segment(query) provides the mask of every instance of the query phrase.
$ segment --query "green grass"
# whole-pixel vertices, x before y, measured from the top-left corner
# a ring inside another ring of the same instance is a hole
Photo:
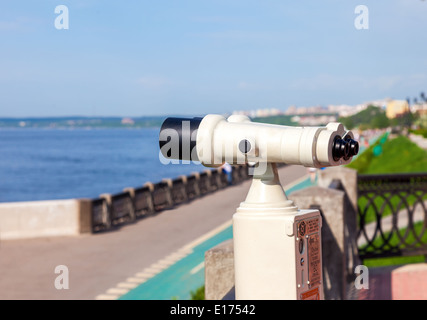
[[[427,138],[427,129],[418,129],[414,130],[410,130],[410,132],[414,134],[424,136],[422,137]]]
[[[374,174],[391,173],[414,172],[427,172],[427,151],[421,148],[404,136],[399,136],[393,139],[385,141],[382,145],[380,139],[374,144],[367,149],[352,162],[347,167],[355,169],[361,174]],[[378,150],[380,144],[382,150],[381,154],[375,155],[374,150]]]
[[[381,258],[365,259],[362,264],[369,268],[382,267],[388,266],[401,265],[417,263],[422,263],[426,261],[425,257],[421,255],[422,256],[392,257]]]
[[[205,287],[204,285],[200,287],[197,290],[193,291],[190,292],[191,300],[205,300]]]
[[[425,258],[422,254],[417,256],[400,256],[383,258],[365,259],[362,263],[368,267],[378,267],[383,266],[404,264],[424,262]],[[389,241],[384,245],[385,242],[382,237],[378,237],[373,241],[373,245],[376,247],[384,246],[383,250],[388,250],[398,245],[400,241],[398,236],[395,232],[391,237]],[[404,249],[410,245],[414,245],[418,248],[424,245],[427,245],[427,232],[424,232],[421,238],[421,243],[418,244],[413,232],[410,232],[404,242],[399,248]],[[418,238],[423,230],[423,220],[414,224],[414,231]],[[404,237],[407,232],[407,228],[403,228],[399,230],[400,237]],[[384,236],[387,240],[390,236],[390,232],[386,232]],[[371,252],[375,249],[368,248],[367,252]],[[360,249],[364,249],[368,246],[366,245],[360,247]]]
[[[374,158],[374,148],[381,144],[385,143],[383,139],[385,139],[389,136],[385,134],[380,137],[372,144],[360,154],[357,155],[350,164],[347,165],[347,167],[357,170],[359,174],[362,174],[366,172]]]

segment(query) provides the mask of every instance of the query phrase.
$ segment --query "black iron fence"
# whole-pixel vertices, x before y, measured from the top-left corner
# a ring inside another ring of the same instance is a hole
[[[143,186],[138,188],[127,188],[122,192],[114,195],[106,194],[102,195],[98,198],[92,200],[92,226],[93,232],[107,230],[115,226],[134,221],[139,218],[155,214],[163,210],[170,209],[176,206],[220,189],[222,189],[230,185],[226,174],[220,169],[214,169],[172,179],[166,179],[157,183],[147,183]],[[248,169],[246,165],[233,166],[232,175],[232,184],[235,185],[249,178]]]
[[[427,179],[427,173],[416,173],[412,174],[372,175],[358,175],[358,232],[357,236],[360,259],[395,256],[420,255],[427,255]]]

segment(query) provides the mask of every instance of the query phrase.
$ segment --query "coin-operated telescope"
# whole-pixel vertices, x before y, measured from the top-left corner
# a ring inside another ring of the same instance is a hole
[[[227,119],[219,115],[208,115],[202,118],[167,118],[161,128],[159,142],[161,152],[165,158],[187,161],[198,161],[209,167],[217,167],[226,162],[233,164],[248,164],[253,180],[247,196],[233,216],[233,229],[236,299],[323,299],[321,236],[322,219],[318,210],[300,210],[287,197],[280,183],[276,163],[299,165],[318,168],[348,164],[358,152],[359,146],[351,131],[346,131],[341,123],[330,123],[323,127],[297,127],[255,123],[245,116],[231,116]]]

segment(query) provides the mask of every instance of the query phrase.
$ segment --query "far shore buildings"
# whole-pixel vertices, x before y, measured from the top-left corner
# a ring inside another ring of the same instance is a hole
[[[276,108],[269,108],[271,109],[265,108],[267,109],[247,110],[243,110],[233,111],[232,115],[245,115],[253,118],[254,117],[262,117],[275,116],[283,114],[284,113],[280,110]]]
[[[134,121],[132,118],[122,118],[121,123],[121,124],[128,125],[134,125],[135,122]]]
[[[386,116],[390,119],[392,119],[400,116],[410,111],[414,114],[416,113],[420,115],[427,115],[427,103],[417,103],[409,105],[407,100],[393,100],[389,101],[386,107]]]
[[[387,104],[386,109],[386,114],[387,118],[392,119],[393,119],[408,112],[409,112],[409,105],[407,101],[405,100],[392,100]]]
[[[357,105],[328,105],[327,107],[321,106],[298,107],[294,106],[290,106],[284,111],[277,108],[269,108],[253,110],[243,110],[235,111],[231,114],[244,115],[251,117],[264,117],[282,115],[294,116],[291,120],[301,125],[312,125],[323,124],[335,121],[340,117],[347,117],[357,113],[365,109],[370,105],[375,105],[385,109],[387,104],[390,99],[385,99],[383,100],[379,100],[367,102]]]
[[[421,103],[417,104],[414,104],[410,106],[410,109],[412,113],[417,113],[422,116],[423,115],[427,115],[427,103]]]
[[[403,100],[395,100],[388,98],[365,102],[357,105],[348,105],[344,104],[340,105],[317,106],[303,107],[290,106],[285,110],[283,111],[277,108],[269,108],[253,110],[246,110],[234,111],[233,114],[246,115],[250,117],[264,117],[282,115],[294,116],[290,119],[300,125],[318,125],[336,121],[340,117],[347,117],[358,113],[371,105],[381,108],[386,111],[387,117],[391,119],[410,110],[412,113],[427,114],[427,103],[421,104],[414,104],[409,106],[407,101]]]

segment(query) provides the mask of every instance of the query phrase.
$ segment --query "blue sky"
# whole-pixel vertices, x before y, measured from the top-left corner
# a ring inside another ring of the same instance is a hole
[[[266,108],[285,109],[291,105],[301,106],[339,104],[356,104],[366,101],[388,97],[399,99],[418,96],[421,91],[427,92],[427,1],[416,0],[316,1],[253,0],[107,1],[2,0],[0,4],[0,117],[83,115],[90,116],[136,116],[147,115],[225,113],[235,110]],[[354,25],[355,6],[365,4],[369,10],[369,30],[357,30]],[[57,16],[54,11],[57,5],[66,5],[69,10],[69,30],[56,30],[54,23]]]

